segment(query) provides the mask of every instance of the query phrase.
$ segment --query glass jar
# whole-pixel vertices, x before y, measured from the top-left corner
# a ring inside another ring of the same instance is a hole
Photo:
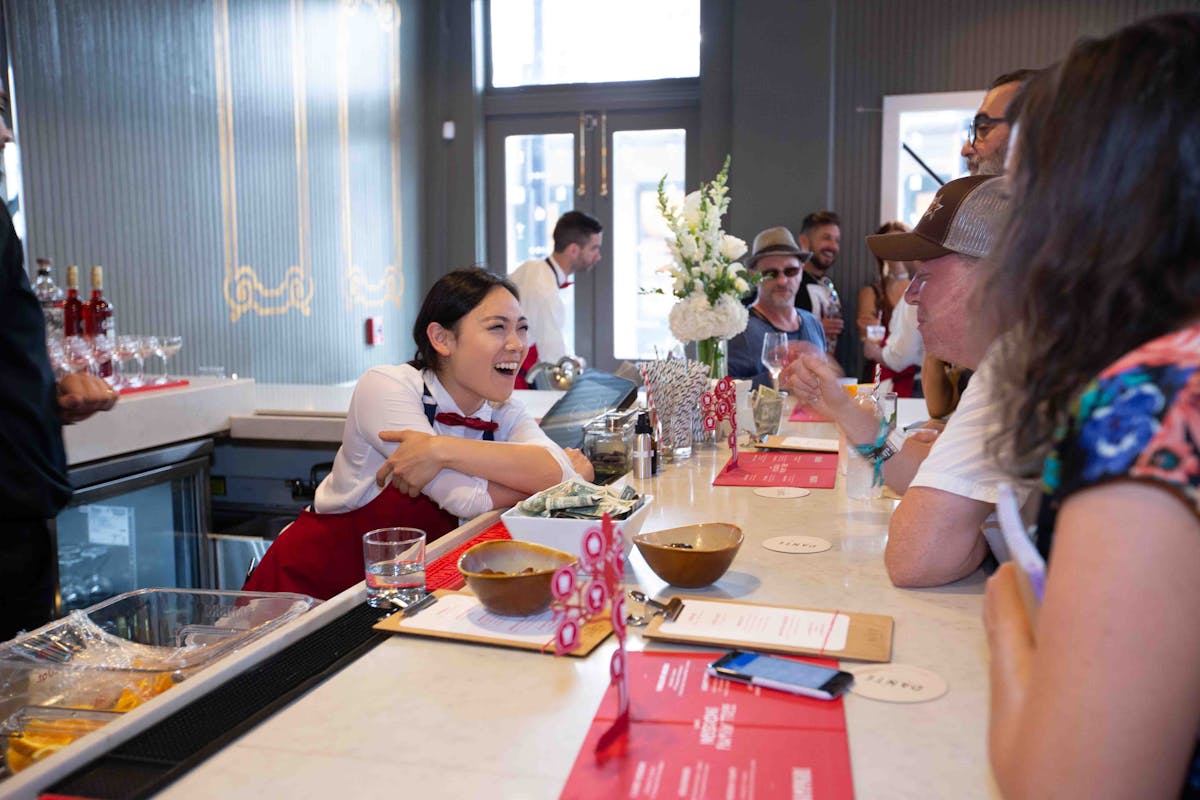
[[[583,452],[595,468],[595,482],[604,483],[617,478],[631,471],[636,422],[636,409],[629,411],[614,411],[603,414],[588,422],[584,429]]]

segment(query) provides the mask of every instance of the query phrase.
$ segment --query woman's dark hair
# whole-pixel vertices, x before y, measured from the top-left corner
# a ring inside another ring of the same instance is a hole
[[[908,232],[910,229],[908,225],[901,221],[897,220],[891,220],[883,223],[875,232],[875,235],[880,235],[898,232]],[[878,276],[881,281],[885,278],[884,271],[885,260],[876,256]]]
[[[415,358],[408,363],[418,369],[438,369],[440,356],[431,344],[427,332],[428,324],[436,322],[444,328],[457,332],[457,327],[461,319],[482,302],[495,287],[503,287],[519,300],[519,293],[512,281],[479,267],[472,267],[455,270],[441,277],[433,286],[425,298],[413,325],[413,336],[416,347]]]
[[[1019,473],[1036,474],[1059,426],[1066,422],[1074,398],[1101,370],[1137,346],[1200,319],[1200,91],[1200,14],[1175,14],[1146,19],[1102,39],[1079,41],[1059,67],[1033,79],[1024,97],[1012,183],[1013,210],[985,297],[1014,328],[1002,339],[1000,400],[1007,422],[999,450]]]

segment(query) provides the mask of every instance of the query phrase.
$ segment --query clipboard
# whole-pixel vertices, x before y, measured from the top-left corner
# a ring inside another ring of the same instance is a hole
[[[395,634],[401,634],[465,642],[554,654],[553,632],[548,633],[543,641],[530,641],[512,636],[498,630],[494,633],[475,632],[493,623],[498,627],[532,621],[550,613],[546,612],[535,618],[505,618],[487,614],[473,594],[467,591],[436,590],[433,594],[438,598],[438,602],[421,611],[408,616],[398,613],[390,615],[373,626],[375,630]],[[576,657],[586,657],[613,632],[607,619],[590,621],[580,630],[580,647],[566,655]],[[483,621],[479,625],[453,624],[453,617],[468,609],[474,618]]]
[[[643,636],[648,639],[735,649],[743,649],[868,662],[890,662],[894,620],[891,616],[823,609],[810,609],[709,598],[681,596],[683,610],[675,621],[656,615],[643,631]],[[798,624],[805,619],[818,623],[821,615],[829,615],[829,633],[839,629],[838,618],[846,619],[847,625],[842,636],[825,635],[825,646],[791,645],[770,635],[770,630],[760,637],[748,633],[737,637],[694,633],[689,621],[689,603],[695,612],[712,610],[710,604],[730,605],[754,617],[754,609],[762,609],[768,617],[791,618]]]
[[[818,452],[837,453],[839,449],[838,439],[830,439],[785,435],[772,435],[753,443],[758,449],[798,451],[803,452]]]

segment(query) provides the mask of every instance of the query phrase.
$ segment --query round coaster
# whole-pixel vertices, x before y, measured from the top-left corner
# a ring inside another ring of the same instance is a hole
[[[946,681],[939,675],[923,668],[905,664],[883,664],[850,669],[855,678],[850,690],[854,694],[870,699],[898,703],[917,703],[937,699],[949,690]]]
[[[762,497],[778,499],[788,499],[806,497],[811,492],[807,489],[796,487],[761,487],[753,490],[755,494]]]
[[[806,554],[823,552],[829,550],[832,546],[829,541],[817,537],[803,536],[782,536],[769,539],[761,543],[764,548],[777,552],[793,554],[801,553]]]

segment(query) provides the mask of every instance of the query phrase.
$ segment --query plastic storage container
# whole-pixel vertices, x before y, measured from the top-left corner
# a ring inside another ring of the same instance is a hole
[[[119,713],[111,712],[36,706],[28,706],[19,710],[6,720],[0,730],[5,739],[4,763],[9,772],[16,773],[51,755],[81,737],[119,717]]]
[[[318,604],[311,597],[296,594],[170,589],[145,589],[122,594],[0,645],[0,719],[8,719],[28,706],[44,706],[118,712],[130,710],[226,655],[245,646]]]

